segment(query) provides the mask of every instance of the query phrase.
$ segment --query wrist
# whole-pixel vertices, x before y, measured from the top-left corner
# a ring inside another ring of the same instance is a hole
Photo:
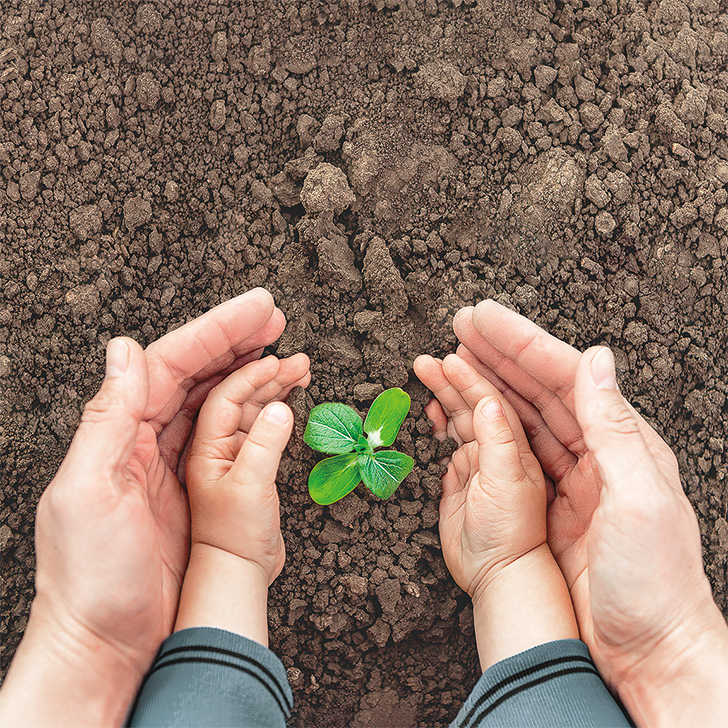
[[[215,627],[240,634],[268,647],[267,610],[268,574],[260,564],[232,553],[207,544],[196,543],[192,545],[187,571],[182,588],[178,613],[174,631],[201,626]]]
[[[110,644],[100,639],[79,625],[65,623],[39,605],[36,598],[25,632],[0,693],[0,725],[61,725],[90,726],[122,724],[149,666],[138,664]]]
[[[687,725],[715,726],[724,725],[728,704],[725,687],[728,682],[728,627],[712,597],[700,614],[695,614],[693,619],[683,621],[668,635],[654,646],[646,657],[633,665],[622,675],[615,675],[615,686],[621,701],[638,725],[680,726]]]
[[[562,639],[579,639],[579,634],[569,593],[562,575],[547,545],[543,544],[483,580],[473,593],[474,626],[481,666],[483,671],[497,662],[544,643]]]

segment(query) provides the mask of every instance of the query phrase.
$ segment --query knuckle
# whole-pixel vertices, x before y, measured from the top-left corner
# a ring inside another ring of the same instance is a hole
[[[611,430],[617,434],[627,437],[631,437],[640,434],[640,429],[636,418],[632,412],[619,401],[610,405],[606,412],[607,419]]]
[[[515,442],[515,437],[508,423],[506,422],[494,429],[491,438],[499,445],[508,445]]]
[[[260,431],[252,430],[246,441],[252,449],[258,450],[269,451],[276,449],[275,446],[274,440],[269,433]]]
[[[600,408],[597,416],[585,427],[583,432],[585,441],[588,447],[593,450],[605,442],[605,434],[611,434],[626,438],[634,437],[640,434],[639,426],[635,416],[625,405],[621,399],[611,401]]]
[[[451,409],[451,418],[472,417],[472,408],[466,404],[462,406]]]
[[[84,406],[81,421],[91,423],[104,419],[106,415],[109,411],[123,408],[123,400],[120,394],[112,390],[103,388]]]

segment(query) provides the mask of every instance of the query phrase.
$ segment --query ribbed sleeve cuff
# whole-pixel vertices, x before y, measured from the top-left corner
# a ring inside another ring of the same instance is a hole
[[[543,727],[632,726],[630,722],[618,704],[612,697],[598,674],[585,644],[579,640],[570,639],[543,644],[497,663],[485,671],[450,728],[528,725]]]
[[[196,627],[174,633],[163,644],[141,690],[128,722],[129,726],[235,726],[256,727],[284,726],[293,706],[293,697],[283,664],[272,652],[256,642],[226,630],[207,627]]]

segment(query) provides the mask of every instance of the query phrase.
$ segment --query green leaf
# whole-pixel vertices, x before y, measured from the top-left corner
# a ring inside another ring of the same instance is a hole
[[[385,447],[392,445],[410,408],[411,402],[409,395],[399,388],[391,388],[381,393],[371,405],[364,424],[364,430],[368,435],[368,441],[372,448]]]
[[[356,454],[352,453],[327,458],[321,461],[312,469],[308,480],[309,494],[316,503],[322,505],[329,505],[341,499],[354,489],[361,480]]]
[[[348,453],[353,451],[363,431],[361,418],[351,407],[337,403],[325,403],[316,406],[311,410],[304,436],[304,442],[314,449],[323,453],[336,454]]]
[[[405,477],[410,473],[414,466],[414,461],[410,456],[394,451],[380,451],[371,455],[361,454],[357,457],[361,478],[365,484],[373,494],[382,499],[387,499],[392,495]]]
[[[373,451],[367,439],[362,435],[358,439],[357,443],[355,446],[355,452],[360,453],[367,453],[372,454]]]

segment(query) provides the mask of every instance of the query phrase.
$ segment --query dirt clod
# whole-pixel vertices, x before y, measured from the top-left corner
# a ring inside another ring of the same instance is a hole
[[[124,225],[130,232],[146,224],[151,220],[152,214],[151,204],[140,195],[128,197],[124,204]]]
[[[346,176],[341,169],[327,163],[320,163],[306,175],[301,192],[301,201],[307,213],[314,214],[325,212],[332,212],[338,215],[355,202],[355,198],[349,186]]]
[[[81,241],[84,241],[90,237],[99,233],[102,227],[102,215],[98,206],[94,205],[85,205],[71,211],[69,218],[69,227],[76,238]]]

